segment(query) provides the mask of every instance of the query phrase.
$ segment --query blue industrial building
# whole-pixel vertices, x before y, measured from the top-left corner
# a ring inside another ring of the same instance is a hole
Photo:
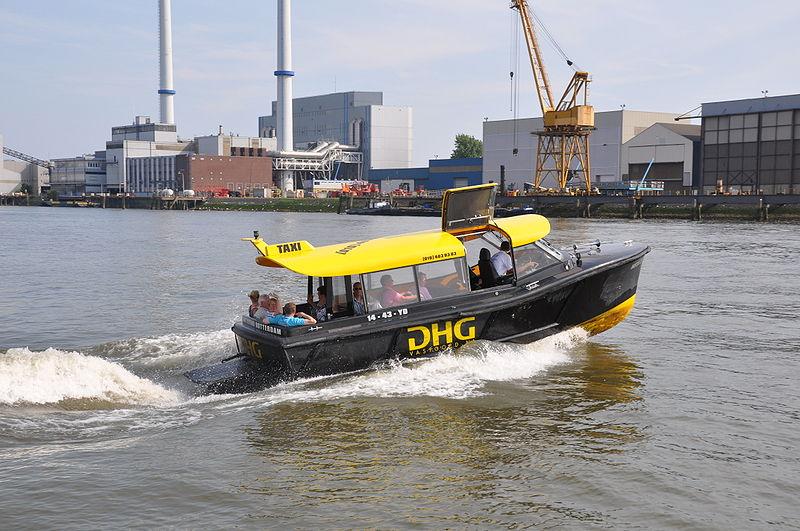
[[[373,169],[369,171],[368,181],[378,185],[384,193],[406,185],[411,191],[421,187],[427,190],[445,190],[449,188],[482,184],[482,158],[461,158],[459,159],[430,159],[428,167],[381,169]]]

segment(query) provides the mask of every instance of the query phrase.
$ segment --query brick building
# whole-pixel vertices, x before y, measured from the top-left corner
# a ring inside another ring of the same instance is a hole
[[[235,191],[247,196],[255,188],[273,188],[272,165],[272,157],[249,157],[186,154],[182,155],[155,157],[140,157],[127,159],[128,182],[132,191],[140,195],[151,195],[165,189],[171,189],[176,191],[191,190],[200,195],[225,194],[229,191]]]

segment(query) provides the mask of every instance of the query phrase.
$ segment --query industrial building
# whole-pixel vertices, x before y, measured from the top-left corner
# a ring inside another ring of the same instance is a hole
[[[482,158],[461,158],[459,159],[430,159],[428,167],[377,169],[370,170],[369,182],[377,184],[382,193],[388,193],[399,188],[406,188],[410,191],[419,189],[430,190],[445,190],[450,188],[482,184]]]
[[[14,156],[21,156],[22,154],[13,150],[5,150],[3,135],[0,135],[0,194],[9,194],[27,190],[32,193],[37,194],[49,188],[49,172],[47,167],[42,165],[47,161],[40,161],[31,157],[26,157],[26,160],[17,160],[5,159],[4,155],[7,151]]]
[[[226,156],[255,157],[264,157],[268,156],[268,152],[276,150],[276,138],[246,137],[219,134],[214,135],[195,137],[195,150],[197,154],[205,155]]]
[[[222,156],[191,154],[180,155],[131,158],[127,160],[127,173],[129,185],[140,195],[152,195],[168,189],[175,191],[192,190],[199,195],[228,195],[231,191],[247,196],[256,188],[273,188],[272,158],[264,156]]]
[[[306,148],[321,141],[338,143],[356,147],[363,153],[363,163],[366,171],[382,168],[407,168],[411,166],[412,154],[412,111],[411,107],[383,105],[383,92],[362,92],[352,91],[293,99],[293,130],[294,148]],[[277,124],[278,102],[272,101],[272,115],[258,117],[258,128],[260,137],[274,137]]]
[[[0,134],[0,194],[8,194],[17,192],[21,189],[22,181],[22,175],[18,172],[14,171],[13,166],[10,164],[14,161],[6,160],[3,154],[3,136]]]
[[[93,193],[104,193],[107,189],[105,152],[99,151],[92,155],[85,155],[77,157],[54,159],[50,179],[51,190],[62,196],[75,196]]]
[[[706,103],[702,105],[703,156],[701,185],[703,194],[718,191],[737,193],[800,193],[800,94],[792,95]]]
[[[526,183],[532,183],[534,179],[537,144],[536,132],[543,130],[543,119],[538,117],[514,120],[485,121],[483,125],[483,182],[500,182],[500,165],[506,166],[506,184],[517,189],[523,189]],[[620,181],[625,173],[622,163],[622,146],[626,142],[655,123],[673,121],[677,114],[658,112],[648,112],[623,109],[617,111],[597,112],[595,116],[595,128],[590,137],[591,167],[592,181],[596,183]],[[557,184],[553,178],[542,183],[543,187],[556,187]],[[573,181],[577,187],[582,180],[579,175]]]
[[[144,192],[130,182],[127,172],[129,167],[128,160],[132,158],[170,156],[194,152],[195,146],[193,142],[179,141],[177,137],[176,126],[172,124],[164,124],[152,123],[149,116],[136,116],[132,124],[112,128],[112,140],[106,143],[105,157],[106,165],[106,191],[114,193],[139,193]]]
[[[664,193],[690,193],[692,189],[696,188],[700,173],[701,147],[701,125],[687,124],[672,122],[654,124],[624,143],[621,153],[622,161],[623,181],[641,180],[647,171],[647,180],[663,182]]]

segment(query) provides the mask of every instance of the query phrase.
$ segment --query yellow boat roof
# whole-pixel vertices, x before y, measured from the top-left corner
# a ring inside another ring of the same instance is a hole
[[[316,248],[308,242],[303,240],[270,245],[259,238],[242,238],[253,244],[262,254],[255,259],[260,266],[285,268],[305,276],[330,277],[363,274],[422,264],[465,256],[466,252],[462,241],[452,234],[439,230],[427,231],[331,245]],[[500,230],[510,241],[514,248],[541,239],[549,233],[550,225],[546,218],[533,214],[490,221],[482,230]]]
[[[547,236],[550,231],[550,224],[546,217],[535,214],[527,214],[494,220],[490,223],[499,229],[508,236],[513,247],[517,247],[534,242]]]
[[[328,277],[352,275],[398,268],[446,259],[461,257],[465,255],[464,246],[458,239],[450,234],[436,230],[332,245],[316,248],[304,241],[265,246],[261,256],[257,257],[257,263],[264,266],[286,268],[306,276]]]

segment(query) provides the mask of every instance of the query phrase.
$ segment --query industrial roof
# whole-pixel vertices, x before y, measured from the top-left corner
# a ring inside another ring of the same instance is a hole
[[[659,123],[656,125],[660,125],[672,131],[693,141],[700,140],[701,134],[701,126],[699,125],[682,123]]]
[[[702,113],[703,117],[721,116],[739,114],[780,111],[785,110],[800,109],[800,94],[793,95],[773,96],[739,100],[705,103],[702,104]]]

